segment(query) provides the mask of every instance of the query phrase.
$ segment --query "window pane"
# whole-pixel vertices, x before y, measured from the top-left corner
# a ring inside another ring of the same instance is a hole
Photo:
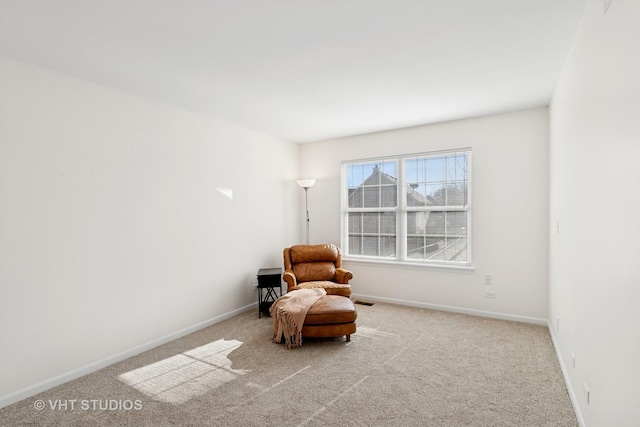
[[[449,236],[466,237],[467,223],[467,212],[459,211],[461,212],[450,212],[447,214],[446,229],[446,234]]]
[[[441,211],[433,211],[427,213],[425,235],[431,235],[444,236],[445,232],[445,212]]]
[[[382,251],[380,255],[384,257],[396,257],[396,236],[383,236],[381,240],[382,245],[381,250]]]
[[[386,234],[391,234],[396,235],[396,213],[380,213],[380,222],[381,226],[380,229],[381,233]]]
[[[427,157],[420,160],[424,162],[426,172],[425,174],[427,182],[442,181],[446,180],[445,173],[445,157]]]
[[[362,255],[378,256],[378,237],[365,236],[364,238],[363,236],[363,248]]]
[[[360,255],[362,252],[362,240],[361,236],[349,236],[349,253],[355,255]]]
[[[363,207],[380,207],[380,186],[370,186],[368,187],[362,187],[362,190],[364,197]]]
[[[407,234],[425,234],[428,223],[428,217],[433,213],[427,212],[407,212]]]
[[[350,187],[349,192],[348,201],[348,205],[350,208],[354,208],[363,207],[363,192],[361,191],[357,191],[357,189],[351,189]]]
[[[383,207],[393,207],[397,206],[397,161],[393,160],[371,163],[347,165],[348,205],[351,208],[366,207],[370,208]]]
[[[390,161],[386,161],[379,163],[380,168],[383,174],[389,175],[389,176],[393,177],[397,177],[397,162],[396,160],[392,160]]]
[[[433,206],[446,206],[446,192],[443,183],[438,183],[436,184],[426,184],[425,186],[427,190],[428,205]]]
[[[378,234],[379,230],[379,213],[363,213],[363,232],[365,233]]]
[[[408,258],[413,259],[420,259],[424,258],[424,253],[425,241],[424,237],[420,236],[407,236],[407,254]]]
[[[364,213],[348,213],[349,235],[349,241],[348,254],[353,255],[362,255],[392,257],[396,256],[396,212],[366,212]]]
[[[468,156],[464,153],[455,153],[447,155],[432,157],[413,158],[405,161],[405,165],[407,185],[407,206],[454,206],[463,207],[467,205]]]
[[[417,182],[421,180],[419,176],[418,169],[418,159],[406,159],[405,162],[405,167],[406,179],[407,183]]]
[[[442,253],[442,249],[445,245],[445,239],[441,237],[427,237],[409,236],[407,240],[408,247],[407,248],[407,257],[410,259],[432,259],[443,258]]]
[[[380,237],[366,236],[362,238],[363,247],[360,255],[386,257],[396,257],[396,240],[395,236],[384,236]],[[356,254],[351,252],[349,253]]]
[[[447,156],[447,181],[467,181],[467,156],[463,153],[456,153],[456,154]]]
[[[463,238],[449,238],[447,242],[444,253],[444,260],[448,261],[461,262],[467,262],[467,239]]]
[[[362,214],[360,213],[349,213],[348,216],[348,221],[349,233],[362,233]]]
[[[406,231],[408,235],[415,234],[417,233],[417,223],[416,218],[417,212],[408,212],[407,215],[407,229]]]
[[[457,183],[449,184],[446,189],[447,206],[458,206],[462,207],[466,206],[467,202],[467,194],[466,183],[462,182]]]
[[[467,212],[457,212],[437,211],[435,212],[430,212],[427,219],[427,226],[424,232],[417,230],[412,235],[407,229],[407,255],[408,259],[420,259],[436,261],[457,262],[467,262],[467,241],[466,237],[467,223]],[[407,227],[411,226],[411,221],[408,220]],[[416,215],[408,215],[408,219],[412,217]]]
[[[432,204],[428,201],[427,192],[427,188],[424,184],[420,184],[416,182],[411,182],[407,187],[406,205],[410,207],[431,205]]]
[[[382,207],[393,207],[397,205],[397,185],[386,185],[381,187]]]

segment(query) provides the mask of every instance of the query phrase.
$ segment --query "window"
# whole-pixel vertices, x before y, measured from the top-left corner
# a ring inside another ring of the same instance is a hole
[[[460,150],[345,162],[342,165],[342,246],[345,257],[409,263],[455,265],[471,265],[470,225],[471,149]]]

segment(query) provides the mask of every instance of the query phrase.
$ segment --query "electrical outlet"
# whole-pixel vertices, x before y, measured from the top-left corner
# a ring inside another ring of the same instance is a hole
[[[487,286],[491,286],[492,284],[492,276],[490,275],[485,275],[484,278],[484,284]]]
[[[485,291],[484,296],[486,298],[495,299],[496,297],[496,293],[493,291]]]
[[[560,327],[560,318],[558,314],[556,317],[556,328],[559,333]]]

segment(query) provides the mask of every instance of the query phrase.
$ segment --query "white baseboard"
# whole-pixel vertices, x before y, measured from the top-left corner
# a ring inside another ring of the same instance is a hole
[[[97,361],[65,373],[24,388],[12,393],[0,397],[0,409],[9,405],[30,397],[54,387],[78,378],[128,358],[139,354],[207,327],[232,317],[243,312],[256,308],[256,304],[253,303],[227,313],[220,315],[165,336]]]
[[[525,323],[535,324],[544,326],[548,326],[548,323],[546,319],[524,316],[479,310],[450,306],[418,302],[391,298],[377,297],[368,295],[356,294],[352,294],[352,299],[359,299],[367,301],[381,302],[414,307],[431,309],[458,313],[491,318],[514,321]]]
[[[586,427],[580,408],[578,404],[577,396],[571,382],[569,378],[568,371],[564,362],[557,339],[553,330],[553,328],[549,327],[549,331],[551,338],[561,370],[567,390],[577,418],[578,423],[580,427]]]

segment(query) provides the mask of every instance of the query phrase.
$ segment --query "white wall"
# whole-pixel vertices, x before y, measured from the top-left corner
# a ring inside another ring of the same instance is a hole
[[[549,319],[556,344],[581,423],[590,426],[640,426],[640,368],[638,364],[640,357],[640,250],[638,244],[640,237],[640,15],[640,2],[636,0],[614,0],[605,15],[602,1],[594,0],[589,4],[553,97],[550,112],[551,195],[550,224],[560,223],[559,234],[552,226],[550,241],[550,306]],[[589,405],[584,392],[584,383],[589,391]]]
[[[0,57],[0,403],[7,404],[90,365],[174,333],[256,303],[256,293],[249,287],[260,267],[281,266],[282,248],[300,240],[299,228],[290,226],[301,221],[298,210],[289,208],[293,200],[296,207],[301,197],[296,183],[299,146],[195,114]],[[232,201],[217,191],[216,187],[233,189]]]
[[[465,272],[424,268],[386,267],[353,262],[344,263],[354,272],[353,293],[373,299],[423,306],[445,306],[464,311],[496,315],[547,324],[548,274],[548,112],[547,107],[525,111],[307,144],[302,145],[300,169],[304,175],[318,179],[317,184],[309,190],[311,225],[311,243],[340,243],[340,195],[340,161],[380,156],[469,147],[473,149],[473,261],[475,271]],[[483,277],[486,273],[493,275],[494,284],[490,289],[496,292],[497,299],[485,299]]]

